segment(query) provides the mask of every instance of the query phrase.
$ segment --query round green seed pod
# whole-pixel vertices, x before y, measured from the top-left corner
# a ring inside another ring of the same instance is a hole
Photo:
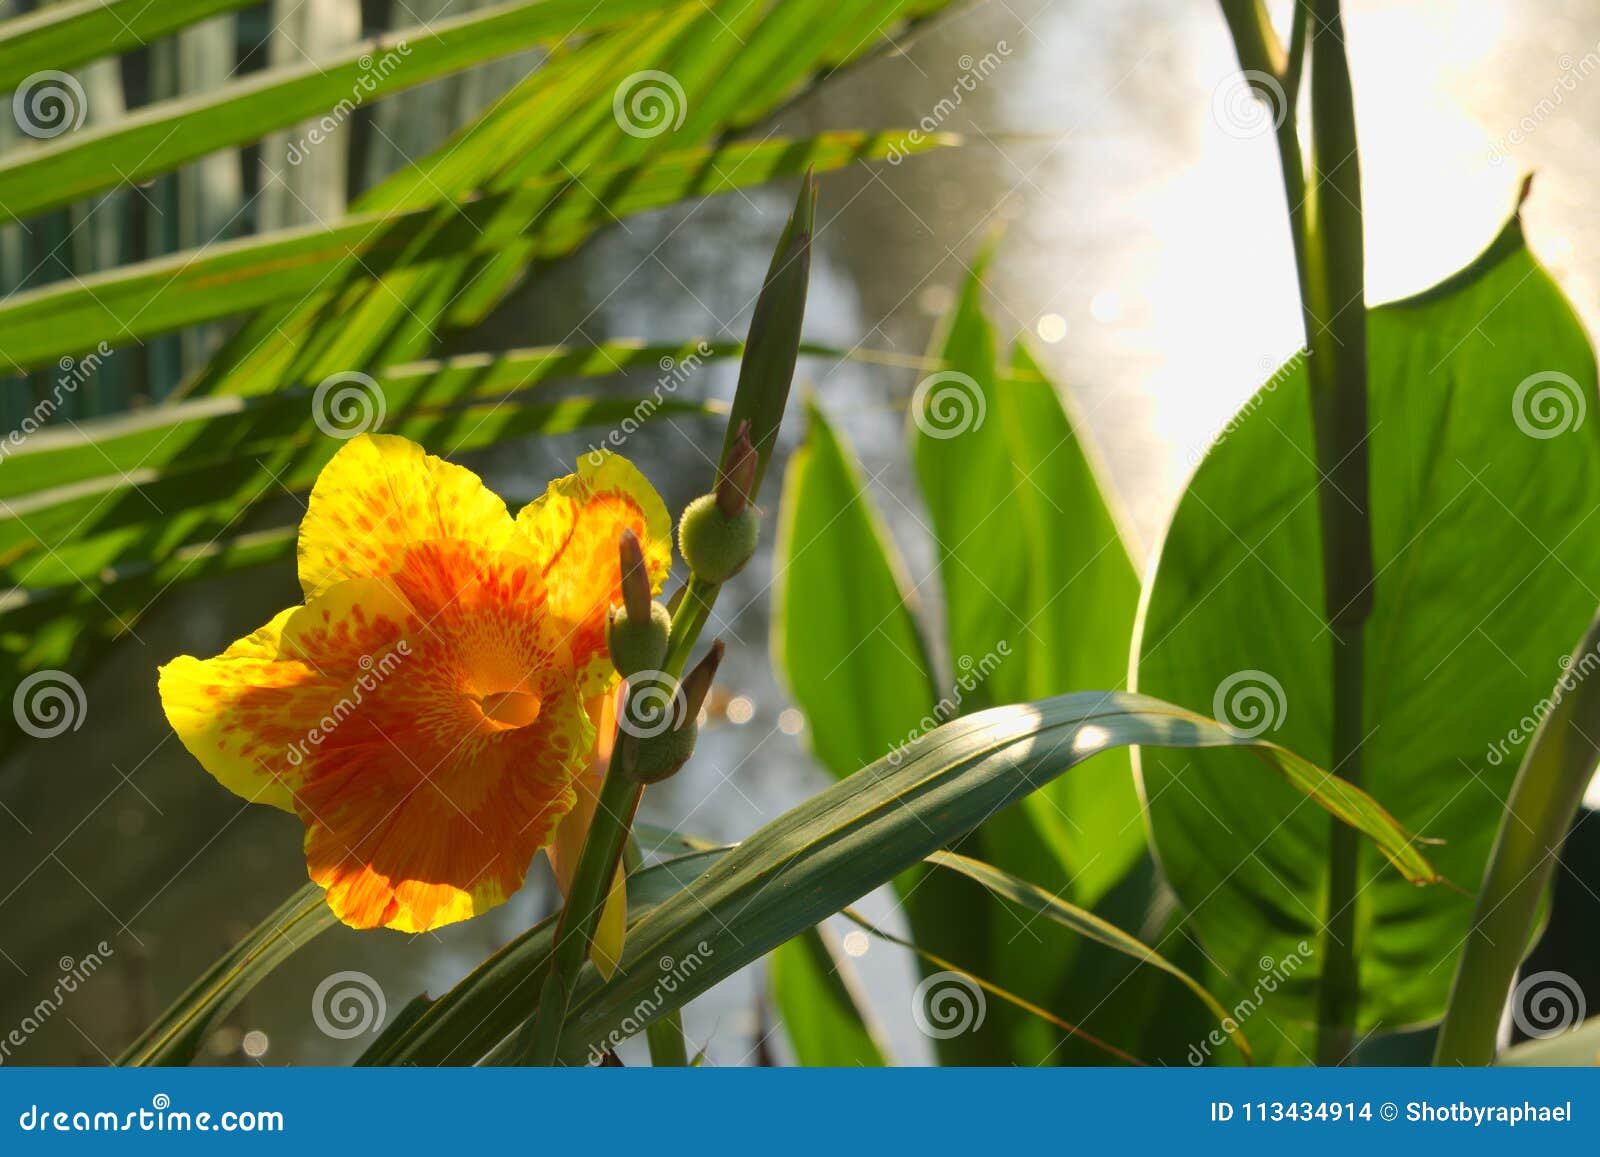
[[[651,602],[649,618],[642,620],[631,619],[623,607],[616,608],[610,619],[607,638],[610,656],[617,671],[626,678],[640,672],[658,670],[665,657],[671,628],[671,615],[660,602]]]
[[[637,755],[633,770],[634,777],[643,783],[654,784],[669,778],[684,766],[693,753],[697,741],[698,727],[696,719],[684,720],[679,728],[637,740]]]
[[[760,517],[753,507],[747,507],[736,516],[728,517],[718,505],[714,494],[707,494],[693,501],[685,510],[679,522],[679,550],[695,576],[712,583],[723,583],[742,570],[754,553],[759,537]]]

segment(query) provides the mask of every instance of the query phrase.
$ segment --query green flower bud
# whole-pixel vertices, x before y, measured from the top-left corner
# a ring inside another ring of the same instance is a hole
[[[625,607],[616,607],[610,618],[607,638],[610,656],[617,671],[625,677],[659,668],[666,655],[672,619],[666,608],[658,602],[650,602],[648,618],[633,618]]]
[[[640,782],[646,784],[656,784],[674,775],[687,763],[695,748],[698,734],[697,720],[689,717],[677,729],[635,740],[637,746],[631,774]]]
[[[747,507],[731,517],[720,507],[715,494],[707,494],[693,501],[685,510],[679,522],[679,550],[695,576],[707,582],[723,583],[742,570],[754,553],[759,538],[760,518],[753,507]]]

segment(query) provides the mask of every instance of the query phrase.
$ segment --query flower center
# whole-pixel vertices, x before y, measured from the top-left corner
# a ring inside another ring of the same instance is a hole
[[[518,728],[526,726],[536,720],[540,712],[541,700],[538,696],[527,692],[514,690],[481,695],[479,702],[484,714],[487,719],[506,728]]]

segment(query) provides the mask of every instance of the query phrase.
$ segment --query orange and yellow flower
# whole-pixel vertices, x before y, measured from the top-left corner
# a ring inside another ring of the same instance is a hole
[[[320,474],[298,540],[298,569],[305,600],[208,661],[182,655],[160,670],[160,694],[168,719],[185,746],[220,783],[242,797],[296,813],[304,824],[307,869],[340,919],[353,926],[422,931],[480,914],[520,888],[535,852],[550,850],[564,884],[587,823],[598,731],[615,678],[604,644],[607,614],[620,599],[617,542],[624,528],[639,536],[655,591],[670,568],[670,520],[660,498],[631,463],[613,454],[591,454],[514,518],[474,474],[397,437],[365,434],[344,445]],[[607,919],[620,936],[620,905]]]

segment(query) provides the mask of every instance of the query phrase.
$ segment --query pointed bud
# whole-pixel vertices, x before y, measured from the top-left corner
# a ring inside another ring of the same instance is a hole
[[[639,737],[629,753],[630,761],[625,765],[632,776],[643,784],[657,784],[676,774],[692,756],[698,737],[698,720],[726,647],[720,641],[715,642],[697,666],[677,684],[674,697],[678,721],[674,729]]]
[[[619,559],[623,602],[630,619],[642,621],[650,618],[650,606],[652,597],[649,578],[639,540],[631,529],[624,529],[619,539]]]
[[[682,691],[685,701],[685,720],[698,720],[718,668],[726,650],[725,644],[720,639],[713,642],[707,653],[682,681]]]
[[[750,425],[748,421],[741,421],[728,457],[728,464],[719,477],[715,493],[718,507],[727,518],[731,519],[741,515],[750,503],[759,459],[755,448],[750,439]]]

